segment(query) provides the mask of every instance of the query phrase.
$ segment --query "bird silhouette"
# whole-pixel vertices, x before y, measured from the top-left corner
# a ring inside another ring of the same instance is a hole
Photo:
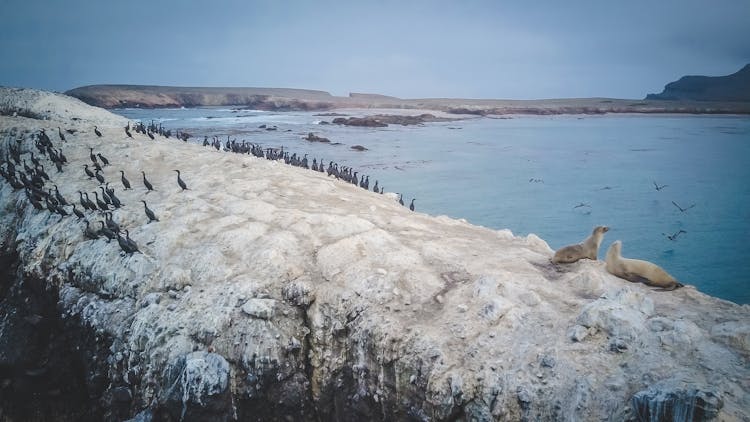
[[[143,182],[148,191],[152,191],[154,190],[152,185],[146,178],[145,173],[146,172],[142,171],[143,177]]]
[[[684,213],[685,212],[690,209],[692,208],[697,204],[693,204],[685,208],[683,208],[674,201],[672,201],[672,204],[676,206],[680,211]]]
[[[105,167],[109,165],[109,163],[108,159],[99,153],[97,153],[98,158],[101,160]]]
[[[100,137],[102,136],[102,133],[98,130],[97,126],[94,126],[94,131],[97,136]]]
[[[414,203],[415,199],[412,199],[412,200],[409,207],[411,211],[414,211],[415,209]]]
[[[653,182],[654,186],[657,191],[660,191],[669,185],[658,185],[654,180]]]
[[[177,172],[177,181],[182,190],[186,190],[188,189],[185,182],[181,179],[180,174],[180,170],[172,170]]]
[[[661,233],[670,240],[672,241],[676,241],[678,236],[681,234],[686,234],[687,232],[681,229],[679,231],[671,235],[668,235],[664,233]]]
[[[145,201],[143,200],[140,201],[144,203],[144,205],[145,213],[149,219],[149,223],[152,221],[159,221],[159,219],[155,216],[154,212],[150,209],[148,207]]]
[[[125,190],[130,189],[131,189],[131,186],[129,180],[125,177],[124,172],[125,171],[120,170],[121,174],[121,180]]]

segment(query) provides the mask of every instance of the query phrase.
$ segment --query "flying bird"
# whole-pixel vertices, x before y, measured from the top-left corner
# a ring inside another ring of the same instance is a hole
[[[654,186],[657,191],[661,191],[663,189],[669,185],[659,185],[655,182],[657,181],[653,181]]]
[[[697,204],[693,204],[685,208],[683,208],[674,201],[672,201],[672,204],[676,206],[681,212],[685,212],[690,209],[694,207]]]
[[[670,240],[672,241],[676,241],[678,236],[681,234],[686,234],[687,232],[681,229],[679,231],[671,235],[667,235],[666,233],[661,233]]]

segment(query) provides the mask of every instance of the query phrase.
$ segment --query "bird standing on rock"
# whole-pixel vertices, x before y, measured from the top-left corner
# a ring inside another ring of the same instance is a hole
[[[410,208],[411,211],[414,211],[415,209],[414,203],[415,199],[412,199],[411,203],[409,208]]]
[[[177,180],[178,184],[181,188],[183,191],[188,189],[185,182],[181,179],[180,172],[180,170],[172,170],[177,172]]]
[[[149,219],[149,223],[153,221],[159,221],[158,217],[157,219],[154,213],[151,209],[149,209],[145,201],[143,200],[140,201],[144,203],[144,205],[145,213]]]
[[[121,174],[121,180],[125,190],[131,189],[131,186],[129,181],[124,175],[124,171],[120,170]]]
[[[89,169],[87,164],[84,165],[84,170],[87,175],[89,178],[93,178],[95,177],[94,173],[90,170]]]
[[[102,136],[102,133],[98,130],[97,126],[94,126],[94,131],[97,136],[100,137]]]
[[[106,203],[99,199],[98,194],[95,190],[93,193],[94,194],[96,199],[95,200],[97,205],[102,211],[106,211],[109,209],[107,203]]]
[[[76,204],[72,204],[73,209],[73,213],[80,219],[84,218],[84,214],[79,210],[76,208]]]
[[[101,160],[105,167],[109,165],[109,161],[104,156],[99,153],[97,153],[98,158]]]
[[[145,173],[146,172],[142,171],[143,178],[143,182],[148,191],[152,191],[154,190],[152,185],[146,178]]]

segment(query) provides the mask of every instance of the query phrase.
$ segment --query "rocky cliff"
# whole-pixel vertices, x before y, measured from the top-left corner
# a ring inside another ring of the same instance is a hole
[[[584,98],[529,100],[459,99],[444,98],[404,99],[374,94],[351,94],[347,97],[334,96],[322,91],[275,88],[227,88],[120,85],[93,85],[73,89],[65,93],[91,105],[107,108],[142,107],[150,108],[171,107],[228,106],[277,111],[306,111],[354,108],[377,109],[409,109],[441,111],[453,114],[480,115],[530,114],[535,115],[626,113],[727,113],[750,114],[750,104],[731,102],[705,101],[690,101],[638,100],[599,98]]]
[[[680,100],[709,101],[734,102],[750,102],[750,63],[732,75],[714,77],[706,76],[684,76],[678,80],[667,84],[661,94],[649,94],[645,99],[650,100],[667,100],[671,101]]]
[[[91,148],[112,163],[100,172],[124,205],[111,216],[138,246],[140,253],[124,254],[116,239],[86,237],[83,220],[35,208],[29,199],[33,194],[0,179],[0,420],[186,420],[435,420],[746,420],[750,402],[750,308],[706,296],[689,286],[672,292],[660,292],[610,276],[599,261],[555,267],[548,262],[553,253],[543,239],[473,226],[463,221],[411,212],[387,195],[377,195],[321,174],[246,155],[235,155],[158,137],[153,141],[143,135],[125,136],[123,119],[64,96],[28,90],[1,89],[2,102],[43,118],[0,116],[3,159],[12,147],[31,165],[31,151],[43,166],[64,199],[78,204],[78,191],[94,194],[100,183],[84,174]],[[58,174],[31,138],[45,128],[56,150],[64,152],[68,162]],[[105,217],[97,211],[84,211],[92,226]],[[179,188],[173,169],[180,169],[189,190]],[[56,135],[58,127],[75,131],[62,142]],[[149,224],[142,199],[159,219]],[[149,192],[140,181],[143,170],[155,189]],[[120,171],[130,178],[132,189],[123,190]],[[95,124],[104,136],[93,134]]]

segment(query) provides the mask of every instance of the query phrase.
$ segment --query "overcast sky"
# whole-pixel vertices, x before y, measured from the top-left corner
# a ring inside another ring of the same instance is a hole
[[[377,93],[405,98],[442,97],[524,99],[572,97],[643,98],[647,93],[660,92],[665,84],[686,74],[723,75],[734,73],[750,61],[750,0],[504,1],[354,1],[194,1],[0,0],[3,19],[0,31],[0,85],[31,87],[62,91],[83,85],[108,83],[195,86],[247,86],[321,89],[340,96],[355,92]]]

